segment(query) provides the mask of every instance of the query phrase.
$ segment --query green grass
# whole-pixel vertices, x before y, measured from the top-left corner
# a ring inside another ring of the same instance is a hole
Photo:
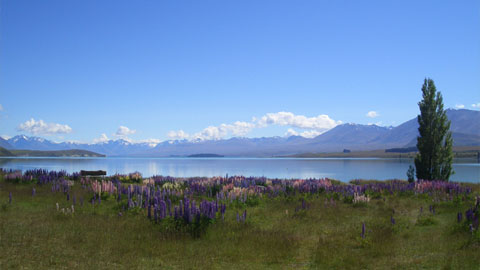
[[[236,220],[236,211],[240,212],[242,206],[228,207],[225,221],[220,220],[209,226],[204,234],[196,239],[187,233],[176,232],[149,221],[143,212],[128,212],[118,217],[119,208],[114,200],[104,200],[101,205],[94,207],[85,200],[83,208],[79,204],[79,198],[87,194],[78,184],[74,186],[70,201],[61,193],[52,193],[49,185],[14,184],[0,180],[0,269],[206,269],[480,269],[480,244],[478,236],[473,236],[464,226],[456,223],[456,214],[472,205],[472,201],[442,202],[432,202],[432,197],[409,195],[388,195],[359,206],[336,201],[336,206],[324,205],[325,197],[322,193],[306,197],[309,208],[295,213],[295,208],[301,205],[300,196],[290,197],[265,198],[247,207],[247,224],[239,224]],[[61,208],[70,206],[74,194],[78,197],[74,215],[67,215],[57,212],[55,204],[59,203]],[[366,238],[360,238],[362,222],[366,224]],[[430,204],[435,204],[436,214],[428,213]],[[392,225],[389,221],[394,209],[396,224]],[[13,202],[8,204],[8,192],[12,192]],[[32,187],[36,188],[37,196],[31,196]],[[479,185],[473,185],[477,193]]]

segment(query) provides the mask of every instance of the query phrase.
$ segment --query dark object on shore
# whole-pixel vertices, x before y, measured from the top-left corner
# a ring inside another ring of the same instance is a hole
[[[106,171],[101,170],[93,171],[89,171],[81,170],[80,172],[81,176],[104,176],[106,175]]]
[[[194,154],[187,156],[190,157],[207,157],[205,158],[214,157],[223,157],[225,156],[216,154],[208,153],[201,153],[199,154]]]
[[[351,150],[347,149],[345,149],[344,148],[343,153],[351,153]]]

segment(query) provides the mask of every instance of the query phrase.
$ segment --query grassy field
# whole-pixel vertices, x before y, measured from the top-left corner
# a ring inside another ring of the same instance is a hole
[[[355,204],[326,192],[319,192],[306,194],[298,193],[271,197],[264,196],[246,204],[232,202],[228,205],[224,220],[219,218],[214,221],[198,236],[173,229],[167,221],[157,224],[146,218],[146,210],[140,209],[125,211],[115,199],[106,197],[101,203],[93,205],[88,201],[93,193],[76,182],[69,192],[69,201],[64,192],[52,192],[50,185],[13,183],[0,178],[0,269],[234,269],[480,269],[480,239],[478,230],[472,234],[465,222],[457,222],[457,212],[464,212],[474,204],[475,196],[479,194],[480,186],[476,184],[469,184],[473,191],[468,196],[446,197],[441,195],[415,194],[410,192],[380,193],[373,196],[369,202]],[[64,214],[56,209],[57,202],[60,208],[70,208],[73,202],[73,195],[76,200],[74,213]],[[247,209],[247,222],[237,222],[237,214]],[[365,234],[362,238],[362,223],[365,223]],[[434,206],[435,213],[428,210]]]

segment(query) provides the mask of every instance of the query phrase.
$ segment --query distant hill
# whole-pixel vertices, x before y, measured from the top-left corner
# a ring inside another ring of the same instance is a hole
[[[305,153],[288,156],[285,157],[310,158],[414,158],[418,152],[415,146],[410,148],[394,148],[383,150],[354,151],[346,153],[344,152],[315,153]],[[480,146],[461,146],[457,147],[453,147],[454,158],[462,158],[477,159],[479,155],[480,151]]]
[[[13,156],[14,154],[8,150],[2,147],[0,147],[0,156]]]
[[[51,151],[29,150],[8,150],[0,147],[0,156],[6,156],[29,157],[106,157],[103,155],[89,151],[76,149],[72,150],[61,150]]]
[[[198,158],[205,158],[220,157],[224,157],[223,155],[213,154],[206,153],[202,153],[200,154],[196,154],[190,155],[187,157]]]
[[[152,148],[157,144],[143,143],[132,143],[122,139],[116,140],[112,140],[91,144],[72,142],[64,142],[58,143],[39,137],[31,137],[24,135],[18,135],[6,140],[10,147],[4,147],[11,150],[38,150],[42,151],[67,150],[80,149],[111,156],[133,155],[137,153],[143,153]]]
[[[463,109],[459,110],[447,109],[447,116],[451,123],[450,132],[451,130],[454,141],[454,146],[476,146],[480,145],[480,111],[476,111]],[[418,135],[418,123],[416,117],[394,128],[372,140],[372,143],[380,145],[386,145],[397,144],[403,147],[410,147],[416,145],[416,138]]]
[[[110,156],[150,156],[161,157],[194,155],[200,153],[214,153],[218,155],[227,156],[261,157],[291,155],[305,153],[340,152],[344,149],[355,151],[366,151],[380,149],[415,147],[418,134],[418,125],[416,117],[395,127],[383,127],[375,125],[345,124],[340,125],[314,138],[307,138],[299,136],[279,137],[246,138],[236,137],[219,140],[189,141],[185,140],[171,140],[158,143],[134,143],[122,139],[90,144],[71,142],[56,143],[42,138],[19,135],[7,140],[0,140],[0,144],[5,145],[8,150],[18,150],[25,149],[47,151],[80,149]],[[447,115],[451,123],[451,129],[454,141],[454,146],[480,146],[480,111],[476,111],[463,109],[459,110],[447,109]]]

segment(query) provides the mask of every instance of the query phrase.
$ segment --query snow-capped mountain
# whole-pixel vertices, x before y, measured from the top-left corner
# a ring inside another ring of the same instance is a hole
[[[344,149],[357,150],[369,150],[415,146],[418,130],[418,125],[416,117],[396,127],[383,127],[375,125],[346,124],[340,125],[314,138],[305,138],[300,136],[280,137],[245,138],[234,137],[229,139],[200,141],[174,140],[166,141],[158,143],[154,142],[131,142],[123,139],[113,140],[91,144],[72,142],[65,142],[57,143],[38,137],[30,137],[23,135],[19,135],[6,140],[0,141],[8,149],[49,150],[61,150],[78,149],[91,151],[109,156],[184,156],[201,153],[210,153],[228,156],[261,156],[284,155],[312,152],[338,152]],[[480,111],[463,110],[447,110],[448,117],[451,121],[451,129],[455,146],[471,146],[480,145]]]

